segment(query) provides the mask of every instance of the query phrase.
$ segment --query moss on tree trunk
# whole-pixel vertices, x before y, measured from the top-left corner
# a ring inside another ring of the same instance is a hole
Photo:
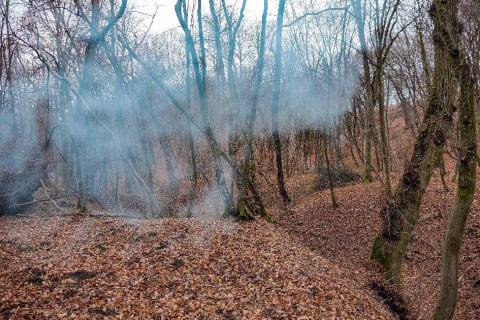
[[[430,11],[434,26],[433,36],[434,42],[434,70],[432,86],[429,91],[429,97],[427,109],[416,140],[412,156],[406,167],[393,196],[382,209],[383,227],[381,231],[374,241],[371,257],[384,267],[386,278],[392,282],[397,283],[401,282],[401,272],[403,259],[411,237],[412,232],[419,218],[419,208],[424,194],[439,160],[443,153],[445,144],[452,126],[452,116],[455,110],[454,104],[456,95],[455,74],[455,68],[458,64],[459,25],[455,16],[452,12],[452,0],[433,0]]]
[[[458,175],[456,196],[453,208],[450,214],[445,236],[443,248],[442,273],[440,295],[434,315],[434,320],[449,320],[453,318],[454,313],[457,300],[458,284],[458,275],[459,255],[463,237],[466,221],[470,211],[474,196],[476,184],[476,143],[475,90],[475,81],[472,76],[472,73],[465,54],[461,51],[462,60],[458,69],[460,84],[460,97],[458,125],[459,136],[458,143]]]

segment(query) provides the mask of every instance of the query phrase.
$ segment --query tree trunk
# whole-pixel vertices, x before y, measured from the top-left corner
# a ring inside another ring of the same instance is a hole
[[[192,185],[190,194],[189,205],[187,211],[187,217],[191,217],[192,213],[192,207],[194,202],[196,198],[197,187],[198,183],[198,172],[195,145],[192,130],[192,124],[187,120],[188,131],[187,129],[187,143],[190,162],[191,167],[190,180]],[[185,44],[185,92],[186,108],[190,111],[192,102],[191,95],[191,59],[189,51],[188,44]],[[188,12],[185,1],[182,6],[184,16],[188,21]],[[222,61],[222,67],[223,65],[223,59]]]
[[[440,295],[434,315],[434,320],[449,320],[453,318],[454,313],[457,300],[458,284],[458,276],[459,254],[462,243],[466,221],[470,211],[474,196],[476,183],[476,128],[475,105],[475,82],[472,76],[471,70],[465,57],[464,53],[460,51],[463,60],[459,68],[460,90],[460,97],[458,127],[459,132],[458,151],[458,175],[456,196],[453,208],[449,218],[445,236],[443,249],[442,272]],[[456,4],[456,0],[451,2]]]
[[[367,95],[366,100],[366,128],[364,144],[364,174],[363,178],[365,182],[369,182],[373,181],[372,172],[372,142],[374,138],[374,129],[375,125],[374,116],[374,108],[375,102],[370,73],[370,67],[368,57],[367,45],[365,35],[365,24],[361,1],[359,0],[352,0],[352,5],[354,12],[358,33],[361,50],[365,86]]]
[[[243,163],[243,177],[241,180],[245,181],[248,180],[254,186],[256,185],[255,166],[253,158],[253,142],[255,125],[257,118],[258,99],[262,82],[265,63],[266,37],[266,32],[268,13],[268,0],[264,0],[264,5],[262,17],[262,21],[259,44],[259,48],[257,66],[257,70],[255,78],[254,90],[252,100],[252,104],[249,116],[247,120],[247,129],[245,153]],[[240,181],[239,198],[237,207],[240,215],[243,215],[242,207],[248,206],[246,196],[247,186],[245,182]],[[264,215],[265,213],[262,200],[256,190],[252,190],[254,194],[254,198],[258,199],[255,204],[260,215]]]
[[[199,57],[196,52],[193,37],[184,16],[182,12],[182,7],[185,0],[177,0],[175,7],[177,17],[185,34],[185,39],[188,50],[187,54],[191,55],[192,62],[195,80],[199,96],[200,115],[204,129],[204,134],[212,153],[213,163],[216,181],[224,199],[225,209],[225,214],[228,214],[232,209],[232,196],[226,184],[221,158],[221,153],[209,120],[208,103],[206,85],[206,77],[205,50],[202,24],[201,1],[198,2],[198,9],[197,11],[199,20],[198,24],[200,49],[201,56]]]
[[[331,164],[330,165],[330,160],[328,152],[328,136],[326,132],[324,132],[324,137],[323,150],[327,169],[328,179],[329,189],[333,208],[337,208],[339,206],[337,202],[334,190],[333,180]]]
[[[164,156],[165,161],[168,180],[168,187],[170,191],[176,190],[177,186],[177,179],[173,162],[174,162],[174,158],[172,155],[172,151],[169,143],[166,138],[167,137],[160,137],[160,145],[162,149]]]
[[[226,80],[225,75],[225,67],[223,57],[221,38],[221,29],[218,16],[216,11],[214,2],[213,0],[209,0],[209,5],[212,18],[214,32],[215,50],[216,64],[216,68],[215,72],[218,78],[219,84],[223,86]],[[184,14],[186,14],[186,10],[184,10]]]
[[[86,144],[88,139],[87,137],[88,133],[86,129],[87,126],[88,116],[82,112],[83,108],[82,103],[78,98],[74,118],[80,123],[84,123],[83,128],[79,129],[80,131],[79,137],[75,142],[75,153],[76,151],[75,163],[79,195],[77,205],[77,209],[82,212],[86,212],[88,199],[88,183],[87,179],[88,171],[86,167],[89,162],[87,153],[89,149]],[[93,85],[93,76],[95,68],[95,61],[100,39],[98,39],[100,18],[100,5],[99,0],[91,0],[91,15],[90,34],[85,51],[82,76],[79,86],[79,95],[89,103],[91,100],[91,89]]]
[[[275,159],[277,174],[277,181],[280,195],[284,203],[290,203],[291,201],[288,195],[285,185],[282,158],[281,142],[280,137],[278,119],[278,114],[280,95],[280,90],[282,71],[282,42],[283,22],[286,0],[280,0],[278,10],[275,52],[275,69],[272,104],[271,106],[272,124],[272,137],[275,155]]]
[[[375,75],[377,100],[379,108],[380,128],[380,135],[382,154],[383,165],[385,176],[385,187],[388,201],[392,200],[392,192],[390,170],[390,156],[388,139],[387,132],[387,123],[388,119],[386,118],[385,105],[383,75],[382,53],[378,51],[377,55],[376,76]]]
[[[384,268],[388,280],[398,284],[401,280],[401,271],[403,259],[413,230],[419,217],[419,210],[420,204],[433,172],[444,149],[445,143],[452,125],[452,116],[455,110],[454,104],[456,93],[454,74],[454,69],[457,65],[459,40],[458,36],[459,24],[454,14],[452,3],[456,0],[433,0],[430,11],[434,24],[433,38],[435,51],[434,64],[435,64],[432,87],[429,91],[429,103],[416,141],[411,159],[407,164],[393,197],[392,201],[388,201],[382,210],[383,228],[379,235],[375,239],[372,250],[372,258],[381,263]]]

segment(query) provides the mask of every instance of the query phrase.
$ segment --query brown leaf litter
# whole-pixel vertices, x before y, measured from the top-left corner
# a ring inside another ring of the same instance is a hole
[[[24,215],[0,218],[0,319],[83,319],[106,318],[129,319],[394,319],[378,298],[362,289],[359,284],[339,267],[299,242],[280,227],[261,219],[250,223],[237,223],[229,220],[209,219],[165,219],[153,220],[125,219],[97,216]]]

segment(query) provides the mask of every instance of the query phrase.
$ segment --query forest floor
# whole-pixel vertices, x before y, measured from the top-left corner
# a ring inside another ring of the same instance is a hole
[[[450,180],[449,192],[445,190],[437,173],[433,178],[422,203],[419,222],[415,229],[406,257],[403,273],[403,284],[401,289],[390,287],[384,283],[378,266],[369,259],[372,243],[381,226],[380,208],[384,202],[382,183],[359,183],[336,189],[335,193],[340,206],[334,209],[331,204],[330,193],[326,190],[316,192],[311,189],[315,179],[313,175],[298,176],[289,180],[288,189],[293,192],[293,205],[288,209],[286,214],[284,209],[271,210],[270,215],[291,234],[296,235],[305,245],[350,273],[352,278],[359,280],[366,291],[381,297],[390,309],[401,318],[422,319],[431,319],[439,291],[441,260],[441,247],[450,208],[454,198],[454,185]],[[480,192],[477,192],[466,228],[460,263],[460,287],[455,319],[480,319]],[[480,175],[478,179],[480,186]]]
[[[226,220],[172,219],[151,220],[125,219],[91,215],[54,216],[50,215],[32,215],[2,218],[0,222],[0,319],[88,319],[97,318],[180,319],[393,319],[390,313],[375,296],[363,290],[357,281],[349,277],[341,268],[325,259],[273,224],[261,219],[252,222],[238,223]]]
[[[312,191],[314,175],[298,175],[288,180],[294,201],[290,208],[270,207],[271,222],[262,219],[241,223],[213,217],[187,219],[183,218],[145,219],[113,217],[95,211],[87,215],[73,214],[34,213],[0,218],[0,319],[85,319],[98,318],[183,319],[430,319],[438,289],[441,240],[453,195],[452,191],[446,192],[436,177],[429,188],[421,210],[421,218],[408,251],[404,273],[403,297],[383,283],[379,268],[369,260],[370,245],[380,226],[379,212],[382,202],[382,186],[378,183],[349,185],[335,190],[341,207],[332,209],[328,190]],[[456,319],[480,319],[480,194],[477,193],[472,214],[468,222],[461,260],[460,293]],[[273,198],[266,200],[269,205],[280,202]]]

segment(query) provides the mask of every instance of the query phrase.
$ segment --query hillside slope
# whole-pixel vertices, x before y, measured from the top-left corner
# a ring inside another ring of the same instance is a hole
[[[382,295],[376,286],[384,281],[377,265],[369,259],[371,246],[376,235],[381,226],[380,210],[384,202],[384,189],[380,182],[367,184],[361,183],[335,189],[340,207],[332,209],[329,191],[312,192],[314,175],[295,176],[289,183],[289,188],[294,194],[294,204],[289,209],[287,215],[281,207],[270,211],[276,221],[308,247],[316,251],[323,257],[349,271],[351,277],[360,281],[365,290]],[[441,262],[441,247],[449,212],[454,196],[454,186],[449,177],[450,191],[445,191],[437,173],[429,186],[422,203],[419,222],[415,229],[406,257],[403,273],[404,277],[403,282],[404,299],[411,318],[416,319],[431,319],[439,290]],[[472,210],[466,227],[460,260],[460,287],[455,319],[480,319],[480,193],[477,192],[473,203]]]

